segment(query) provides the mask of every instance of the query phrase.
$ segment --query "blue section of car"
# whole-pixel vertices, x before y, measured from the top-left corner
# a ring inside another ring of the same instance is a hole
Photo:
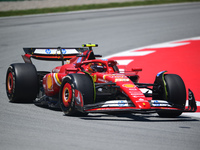
[[[45,51],[47,54],[51,54],[51,50],[50,49],[46,49]]]
[[[156,100],[152,103],[155,104],[156,106],[160,106],[160,103]]]
[[[67,50],[66,52],[66,49],[62,49],[62,53],[65,54],[66,54]]]
[[[82,59],[82,57],[79,57],[77,61],[77,63],[80,63]]]
[[[126,102],[124,101],[119,101],[118,104],[120,106],[124,106]]]
[[[158,73],[157,76],[158,77],[162,74],[166,72],[167,71],[162,71]]]
[[[108,61],[108,59],[101,59],[104,61]]]

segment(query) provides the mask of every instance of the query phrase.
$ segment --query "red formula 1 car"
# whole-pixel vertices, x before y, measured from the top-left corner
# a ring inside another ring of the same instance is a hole
[[[180,76],[173,74],[168,74],[164,71],[157,74],[155,82],[151,84],[145,83],[139,83],[139,78],[138,73],[142,69],[132,69],[132,72],[128,72],[120,73],[115,60],[95,59],[102,56],[93,54],[92,47],[96,47],[96,44],[86,44],[79,48],[24,48],[25,53],[22,57],[26,63],[21,63],[11,64],[7,71],[6,82],[6,89],[8,98],[12,102],[35,102],[36,104],[56,108],[60,108],[67,115],[71,115],[93,113],[127,112],[142,113],[142,112],[149,113],[156,112],[162,117],[176,117],[182,114],[182,112],[196,112],[196,104],[193,93],[189,90],[189,103],[186,108],[186,91],[184,83]],[[62,65],[54,68],[51,72],[41,71],[37,71],[35,67],[32,63],[31,58],[45,60],[58,61],[62,61]],[[146,89],[146,91],[142,93],[142,89]]]

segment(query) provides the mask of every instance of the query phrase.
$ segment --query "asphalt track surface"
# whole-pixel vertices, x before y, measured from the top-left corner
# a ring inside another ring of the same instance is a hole
[[[113,9],[109,10],[54,14],[19,17],[0,18],[0,25],[0,103],[0,149],[31,149],[61,149],[113,149],[117,150],[124,149],[177,149],[187,150],[189,149],[196,150],[200,149],[199,141],[200,137],[200,119],[197,117],[190,117],[183,115],[177,118],[160,118],[155,114],[131,114],[117,115],[91,114],[87,117],[65,117],[61,111],[55,111],[39,107],[32,104],[21,104],[9,103],[5,91],[5,76],[7,68],[11,63],[22,62],[21,54],[23,54],[22,47],[49,46],[81,46],[81,44],[90,42],[99,44],[99,48],[95,48],[95,53],[103,54],[103,56],[109,55],[126,50],[148,45],[192,37],[196,37],[200,35],[199,24],[200,26],[200,3],[188,3],[181,4],[127,8]],[[35,63],[39,70],[48,70],[58,63],[51,64],[36,62]]]

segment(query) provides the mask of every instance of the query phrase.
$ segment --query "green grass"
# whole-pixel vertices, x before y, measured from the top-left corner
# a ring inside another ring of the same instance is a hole
[[[17,1],[32,1],[30,0],[0,0],[0,2],[4,2]]]
[[[123,7],[132,6],[152,5],[161,4],[175,3],[188,2],[200,2],[200,0],[147,0],[145,1],[125,2],[120,3],[116,3],[98,4],[78,5],[74,6],[59,7],[51,8],[36,9],[24,10],[6,11],[0,11],[0,17],[13,16],[29,15],[34,14],[54,13],[61,12],[77,11],[84,10],[98,9],[109,8]]]

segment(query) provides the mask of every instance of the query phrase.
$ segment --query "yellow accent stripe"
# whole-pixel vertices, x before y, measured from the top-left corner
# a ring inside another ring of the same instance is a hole
[[[55,75],[57,81],[61,86],[61,82],[58,77],[57,72]]]

